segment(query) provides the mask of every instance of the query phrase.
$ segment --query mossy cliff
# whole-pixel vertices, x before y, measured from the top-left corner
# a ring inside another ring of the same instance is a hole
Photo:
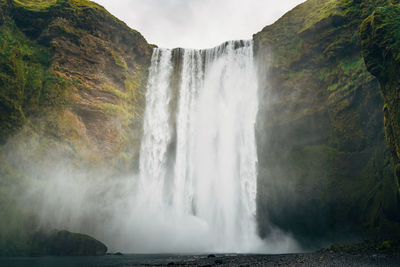
[[[127,153],[129,148],[133,150],[137,149],[140,136],[141,120],[144,108],[144,93],[151,53],[151,47],[142,36],[108,13],[104,8],[90,1],[76,0],[51,0],[33,1],[2,1],[2,16],[0,30],[1,60],[0,64],[1,106],[0,139],[3,143],[20,130],[24,124],[30,126],[31,130],[49,138],[66,143],[67,149],[80,160],[85,159],[91,162],[107,162],[112,165],[131,164],[136,160],[126,156],[132,154],[137,157],[137,153]]]
[[[268,226],[268,222],[291,234],[303,244],[311,246],[325,242],[367,238],[395,238],[395,233],[400,234],[399,198],[391,157],[386,145],[382,110],[384,106],[376,80],[367,70],[361,52],[360,25],[377,7],[387,5],[387,1],[323,0],[310,0],[290,11],[274,24],[266,27],[254,36],[256,53],[260,68],[260,82],[262,86],[262,103],[258,121],[259,177],[258,216],[261,235],[268,235],[272,229]],[[263,66],[269,66],[267,72]]]
[[[110,14],[102,7],[92,2],[84,0],[0,0],[0,229],[0,255],[16,255],[27,254],[29,250],[27,242],[38,228],[35,214],[19,205],[20,198],[27,195],[26,189],[35,187],[37,172],[42,169],[57,168],[56,163],[72,164],[76,169],[82,168],[103,169],[131,173],[137,166],[145,100],[145,86],[151,58],[152,48],[139,33],[131,29]],[[48,175],[43,171],[42,176]]]
[[[361,29],[361,35],[363,50],[363,54],[368,70],[378,79],[384,102],[384,118],[386,133],[386,140],[389,146],[395,166],[397,181],[397,189],[400,190],[399,183],[400,185],[400,72],[400,6],[399,1],[391,1],[388,5],[377,8],[369,17],[364,20]]]

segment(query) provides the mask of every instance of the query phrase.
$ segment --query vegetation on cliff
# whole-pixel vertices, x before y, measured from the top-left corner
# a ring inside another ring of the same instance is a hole
[[[385,118],[386,140],[389,146],[395,166],[397,181],[397,187],[400,191],[400,125],[399,121],[400,115],[400,98],[399,94],[400,82],[400,76],[398,71],[400,66],[400,6],[399,1],[391,1],[388,5],[378,8],[367,18],[364,21],[361,28],[361,34],[363,50],[363,54],[367,68],[378,79],[385,104],[383,109]],[[398,202],[400,206],[400,198]]]
[[[361,52],[360,24],[377,7],[387,5],[387,1],[326,0],[309,0],[289,12],[274,24],[265,28],[254,36],[256,50],[261,64],[270,65],[269,73],[264,73],[264,98],[258,122],[259,134],[259,159],[260,173],[259,190],[266,193],[258,196],[260,230],[266,236],[271,230],[262,221],[268,221],[292,234],[304,244],[314,245],[319,241],[338,241],[366,238],[392,238],[400,223],[393,215],[398,214],[400,206],[396,202],[398,196],[393,175],[393,164],[385,142],[382,108],[383,104],[376,79],[367,72]]]
[[[131,29],[104,10],[101,6],[89,1],[57,1],[45,0],[32,2],[32,1],[2,1],[3,20],[1,27],[2,63],[1,82],[6,90],[2,90],[1,109],[5,119],[0,122],[0,137],[3,143],[10,136],[27,124],[27,119],[37,126],[38,122],[32,122],[40,115],[40,122],[46,122],[43,130],[49,135],[69,142],[79,155],[77,158],[86,158],[90,161],[95,160],[113,159],[117,162],[125,158],[124,151],[131,143],[137,145],[139,134],[132,138],[129,131],[133,128],[140,134],[141,117],[144,107],[144,88],[152,49],[138,32]],[[52,115],[43,115],[47,112]],[[106,141],[110,144],[105,146]]]
[[[56,168],[55,161],[73,164],[75,168],[102,168],[107,162],[107,169],[122,172],[132,171],[137,165],[143,111],[144,107],[145,86],[152,48],[138,32],[128,27],[94,2],[83,0],[41,0],[37,1],[17,0],[0,0],[0,7],[0,186],[0,255],[12,255],[25,254],[29,250],[28,241],[39,227],[35,214],[21,206],[21,196],[27,196],[27,188],[34,188],[41,178],[34,172],[38,169]]]

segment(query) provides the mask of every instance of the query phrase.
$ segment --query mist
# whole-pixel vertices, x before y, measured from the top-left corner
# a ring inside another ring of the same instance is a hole
[[[136,172],[126,176],[117,176],[106,168],[98,168],[94,169],[89,166],[78,166],[63,153],[58,150],[45,150],[46,154],[51,156],[39,159],[24,155],[23,150],[25,146],[17,147],[9,143],[2,152],[7,155],[7,161],[18,166],[29,179],[17,196],[15,191],[10,192],[10,197],[16,201],[19,209],[32,214],[29,218],[31,230],[49,231],[55,229],[87,234],[94,237],[107,245],[110,252],[137,253],[200,253],[231,252],[272,253],[295,252],[301,250],[291,236],[276,228],[272,227],[267,239],[254,244],[247,251],[219,250],[215,245],[215,237],[208,225],[195,216],[178,213],[172,206],[167,205],[162,208],[150,205],[150,198],[158,196],[149,195],[147,200],[139,192],[139,176]],[[29,143],[33,145],[31,140],[24,140],[18,139],[18,144]],[[8,223],[22,218],[4,218]],[[32,149],[39,149],[40,145],[38,142]]]

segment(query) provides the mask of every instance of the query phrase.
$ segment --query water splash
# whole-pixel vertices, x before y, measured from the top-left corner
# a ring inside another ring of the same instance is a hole
[[[210,50],[197,50],[181,49],[172,51],[167,49],[154,49],[149,79],[140,164],[140,186],[137,195],[137,206],[144,221],[150,220],[160,236],[175,249],[182,250],[189,245],[197,251],[239,252],[254,252],[261,242],[256,233],[256,212],[257,158],[255,136],[255,124],[258,107],[257,79],[253,59],[253,41],[232,41]],[[171,101],[174,71],[178,73],[178,103],[176,109],[171,108]],[[182,68],[173,70],[172,53],[176,53]],[[159,252],[160,247],[149,238],[147,247]],[[170,145],[176,148],[169,152]],[[176,125],[172,122],[175,115]]]

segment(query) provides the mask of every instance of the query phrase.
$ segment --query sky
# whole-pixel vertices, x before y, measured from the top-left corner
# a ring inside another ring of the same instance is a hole
[[[228,40],[249,39],[267,25],[271,24],[288,11],[305,0],[94,0],[132,28],[140,32],[148,42],[166,48],[182,47],[187,48],[208,48],[216,46]]]

